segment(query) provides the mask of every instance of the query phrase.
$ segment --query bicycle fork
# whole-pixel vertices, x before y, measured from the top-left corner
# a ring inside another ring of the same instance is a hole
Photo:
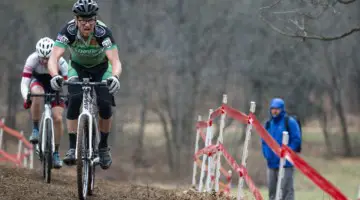
[[[93,148],[92,144],[93,140],[93,128],[92,126],[94,122],[93,123],[93,118],[90,112],[86,110],[80,114],[78,124],[78,132],[82,130],[79,129],[81,128],[80,125],[84,123],[84,120],[88,119],[88,125],[87,127],[88,131],[88,135],[87,136],[83,135],[83,137],[88,137],[88,149],[86,149],[84,150],[88,152],[87,154],[87,158],[82,158],[85,159],[90,160],[91,166],[92,166],[99,162],[99,157],[97,157],[94,159],[92,159],[93,153]],[[75,152],[75,156],[76,160],[78,158],[77,151]],[[78,148],[78,145],[76,145],[76,148]],[[79,138],[76,139],[79,140]],[[83,126],[82,128],[84,128]]]
[[[41,146],[40,148],[38,143],[36,146],[36,151],[42,153],[38,155],[41,157],[43,156],[46,148],[47,139],[47,135],[48,131],[46,126],[46,122],[49,121],[50,121],[51,129],[51,133],[52,135],[51,140],[52,138],[51,145],[51,152],[53,153],[55,150],[55,142],[53,120],[51,117],[51,109],[49,105],[45,105],[45,111],[42,117],[41,130]]]
[[[46,118],[45,116],[43,127],[43,131],[44,129],[42,136],[41,149],[43,153],[45,151],[45,147],[47,140],[47,132],[48,134],[46,127],[46,122],[49,121],[50,121],[51,127],[51,132],[52,134],[51,141],[52,139],[51,144],[51,151],[52,153],[55,152],[55,147],[54,134],[53,119],[51,118]]]

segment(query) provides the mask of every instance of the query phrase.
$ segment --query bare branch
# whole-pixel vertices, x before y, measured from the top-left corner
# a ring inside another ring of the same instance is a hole
[[[263,10],[272,8],[281,2],[281,0],[277,0],[272,4],[268,6],[263,7],[259,9],[259,15],[260,19],[266,23],[269,27],[280,34],[288,37],[297,38],[302,38],[303,40],[308,39],[316,40],[331,41],[341,39],[350,35],[357,32],[360,32],[360,27],[356,27],[351,29],[348,31],[336,36],[328,36],[312,35],[308,35],[304,27],[300,27],[298,23],[299,22],[296,22],[292,21],[294,25],[295,25],[303,31],[303,35],[298,34],[290,33],[284,31],[280,29],[267,20],[265,18],[262,13],[263,13]],[[344,1],[342,0],[337,0],[340,1]],[[350,0],[353,1],[357,1],[355,0]]]
[[[305,40],[306,39],[320,40],[327,41],[331,41],[341,39],[350,35],[356,32],[360,32],[360,27],[353,28],[348,31],[336,36],[329,36],[311,35],[306,35],[306,32],[304,32],[304,35],[300,35],[296,34],[287,33],[281,30],[269,22],[267,21],[262,17],[261,17],[263,21],[269,25],[273,30],[283,35],[294,38],[301,38]]]
[[[342,0],[337,0],[339,3],[344,4],[350,4],[356,1],[357,0],[348,0],[350,1]]]
[[[279,4],[281,1],[282,0],[278,0],[276,1],[272,4],[271,4],[268,6],[261,7],[259,10],[260,10],[260,12],[263,10],[272,8]]]
[[[289,19],[290,22],[294,24],[297,28],[303,31],[305,30],[305,26],[304,19],[303,17],[301,21],[299,24],[299,20],[295,19]]]

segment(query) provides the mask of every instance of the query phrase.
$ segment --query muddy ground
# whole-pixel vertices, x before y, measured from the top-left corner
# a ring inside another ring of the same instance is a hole
[[[31,170],[16,168],[9,166],[0,166],[0,199],[3,200],[77,200],[77,194],[76,177],[69,173],[53,170],[52,176],[53,175],[51,184],[44,183],[41,174],[40,170]],[[218,197],[197,193],[190,190],[168,190],[145,186],[140,186],[131,184],[114,182],[103,180],[97,180],[94,195],[89,198],[89,200],[153,200],[157,199],[164,200],[205,200],[228,199],[224,197]]]

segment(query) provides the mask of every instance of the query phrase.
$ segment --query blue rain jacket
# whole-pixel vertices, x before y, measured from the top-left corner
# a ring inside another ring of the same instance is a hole
[[[272,116],[270,112],[271,119],[270,120],[270,125],[267,130],[271,136],[275,139],[281,147],[283,135],[282,132],[286,130],[285,121],[285,117],[286,113],[284,100],[279,98],[275,98],[271,100],[269,112],[272,108],[277,108],[281,110],[280,114],[276,116]],[[292,150],[296,149],[300,146],[301,142],[300,132],[300,128],[298,124],[294,118],[290,117],[288,123],[289,121],[289,141],[288,145]],[[278,156],[273,152],[262,138],[262,151],[264,156],[267,161],[268,168],[279,168],[280,160]],[[286,161],[285,167],[294,167],[290,162]]]

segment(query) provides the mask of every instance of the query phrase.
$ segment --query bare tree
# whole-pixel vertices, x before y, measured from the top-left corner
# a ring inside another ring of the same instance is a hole
[[[285,7],[289,7],[287,2],[285,3],[281,0],[277,0],[267,6],[261,7],[259,10],[259,15],[260,19],[264,22],[273,30],[280,34],[285,36],[294,38],[318,40],[331,41],[341,39],[360,31],[360,27],[355,25],[354,27],[333,36],[325,36],[320,34],[316,34],[311,28],[312,27],[311,23],[314,21],[321,20],[321,18],[327,14],[332,12],[336,14],[337,12],[335,7],[337,3],[346,4],[356,3],[356,0],[344,1],[345,0],[330,1],[330,0],[320,3],[320,1],[312,1],[308,2],[304,1],[298,5],[297,4],[298,8],[293,9],[293,8],[282,11],[275,11],[267,13],[269,15],[275,15],[273,16],[266,16],[265,13],[267,11],[278,8],[282,8],[281,4],[285,4],[284,8]],[[285,22],[282,29],[266,18],[279,18],[281,14],[283,17],[282,21],[286,21]],[[315,10],[314,15],[311,10]],[[320,10],[316,8],[321,7]],[[325,20],[329,20],[326,17]]]

